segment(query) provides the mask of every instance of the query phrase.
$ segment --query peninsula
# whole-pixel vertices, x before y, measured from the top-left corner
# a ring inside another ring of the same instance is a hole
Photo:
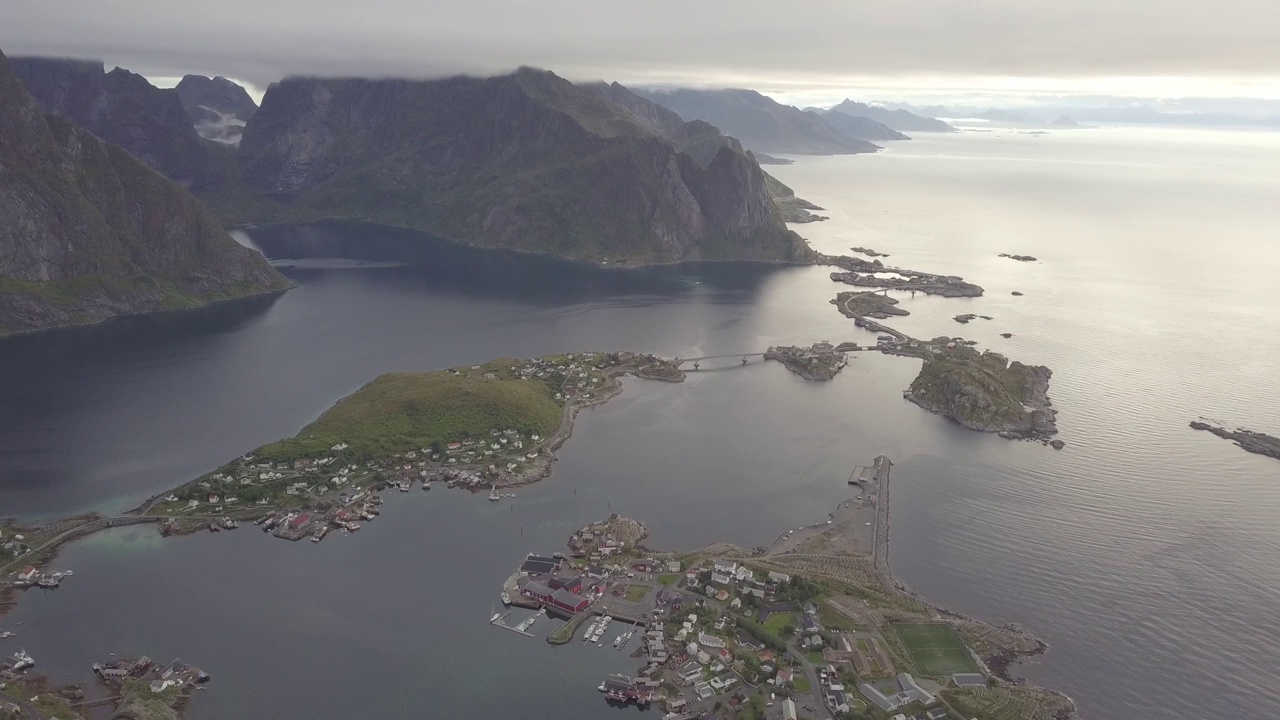
[[[824,522],[784,532],[767,546],[750,549],[721,543],[686,552],[660,552],[644,546],[649,530],[640,522],[616,515],[577,530],[568,540],[568,554],[526,555],[503,585],[501,599],[508,609],[494,614],[489,624],[532,638],[531,627],[546,615],[566,621],[545,636],[549,644],[565,645],[580,637],[589,652],[627,652],[641,666],[631,675],[608,675],[598,688],[610,705],[661,706],[671,717],[694,718],[727,706],[751,717],[771,717],[765,708],[781,706],[781,718],[803,706],[811,716],[855,718],[920,717],[934,718],[1015,717],[1025,720],[1063,720],[1074,717],[1075,707],[1068,697],[1014,680],[1009,674],[1013,662],[1043,652],[1047,646],[1017,625],[995,626],[934,606],[895,581],[889,570],[889,484],[893,463],[882,455],[871,465],[855,469],[848,481],[851,494]],[[507,620],[522,608],[534,612],[513,625]]]
[[[1273,458],[1280,459],[1280,438],[1265,434],[1241,428],[1231,431],[1222,426],[1206,422],[1202,420],[1190,422],[1191,429],[1206,431],[1225,439],[1232,440],[1239,447],[1249,452]]]

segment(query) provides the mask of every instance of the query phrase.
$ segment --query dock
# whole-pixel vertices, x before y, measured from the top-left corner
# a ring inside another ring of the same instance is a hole
[[[883,479],[887,479],[892,463],[886,456],[880,455],[875,458],[871,466],[856,466],[848,479],[848,484],[866,487],[872,482],[879,482]]]
[[[519,627],[507,625],[505,621],[511,615],[511,611],[491,619],[490,624],[528,637],[534,637],[534,635]],[[530,625],[522,623],[520,623],[526,628]]]

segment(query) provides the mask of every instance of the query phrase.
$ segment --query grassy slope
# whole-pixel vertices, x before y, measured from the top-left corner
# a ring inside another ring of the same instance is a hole
[[[395,373],[382,375],[338,403],[293,438],[266,445],[255,453],[265,460],[278,461],[325,455],[334,444],[344,442],[361,455],[381,456],[428,447],[437,442],[488,438],[490,430],[511,428],[526,433],[552,434],[561,422],[562,406],[552,397],[556,389],[544,382],[515,379],[504,372],[512,362],[501,359],[462,376],[446,371],[419,373]],[[495,379],[484,378],[483,373],[494,373]]]

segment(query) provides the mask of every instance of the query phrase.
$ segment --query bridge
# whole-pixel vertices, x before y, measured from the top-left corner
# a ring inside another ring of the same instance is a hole
[[[689,358],[673,358],[672,363],[678,366],[692,361],[695,365],[695,370],[701,361],[730,358],[741,358],[742,364],[748,363],[748,358],[764,356],[767,353],[761,352],[756,353],[727,354],[704,356]]]

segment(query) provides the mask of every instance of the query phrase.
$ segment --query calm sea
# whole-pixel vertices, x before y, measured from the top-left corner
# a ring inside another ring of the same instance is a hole
[[[797,228],[823,252],[868,246],[911,268],[962,275],[988,289],[977,300],[904,299],[899,328],[916,335],[962,334],[1013,358],[1050,365],[1064,451],[971,433],[900,399],[917,368],[912,360],[861,355],[832,384],[808,384],[774,364],[711,366],[680,386],[629,380],[623,397],[582,414],[552,478],[499,505],[443,488],[390,497],[384,516],[357,535],[294,545],[252,530],[163,541],[148,528],[100,534],[67,548],[57,563],[77,573],[57,592],[31,593],[1,622],[56,680],[88,680],[88,665],[112,652],[184,657],[215,676],[192,708],[196,719],[242,717],[434,716],[597,718],[609,712],[593,689],[605,672],[634,670],[635,662],[608,647],[552,647],[485,625],[500,583],[524,552],[557,550],[575,527],[615,511],[648,521],[655,548],[684,548],[718,540],[760,545],[784,529],[819,520],[844,494],[849,469],[883,452],[894,458],[892,565],[903,580],[938,603],[988,620],[1021,622],[1051,643],[1051,652],[1016,672],[1074,696],[1089,719],[1271,717],[1280,705],[1280,464],[1185,426],[1200,414],[1280,435],[1280,323],[1271,286],[1279,273],[1280,134],[1118,128],[1034,135],[1007,131],[918,138],[874,156],[807,158],[770,170],[833,218]],[[625,273],[457,247],[395,231],[340,225],[248,234],[299,286],[282,297],[0,342],[0,515],[43,517],[88,509],[117,511],[265,442],[290,434],[376,374],[578,349],[630,349],[680,355],[757,352],[772,344],[867,338],[828,303],[837,290],[824,269],[699,264]],[[959,326],[950,317],[970,311],[994,317]],[[1036,264],[997,258],[1000,252],[1035,255]]]

